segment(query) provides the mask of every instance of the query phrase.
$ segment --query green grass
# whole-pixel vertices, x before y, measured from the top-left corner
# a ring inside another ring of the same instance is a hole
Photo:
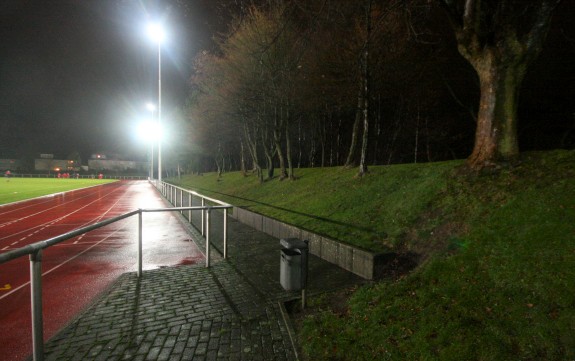
[[[253,177],[245,179],[237,174],[227,174],[218,182],[214,175],[187,178],[185,182],[197,190],[287,221],[376,251],[386,246],[424,254],[426,261],[413,272],[398,279],[383,280],[361,288],[351,294],[344,309],[331,307],[331,296],[322,295],[310,298],[310,313],[298,328],[298,336],[307,360],[575,360],[575,210],[575,151],[555,151],[525,154],[519,167],[478,175],[470,175],[457,170],[461,162],[375,167],[366,179],[353,179],[354,170],[329,169],[297,170],[300,180],[293,182],[270,181],[259,187]]]
[[[357,169],[327,168],[297,169],[297,181],[282,181],[272,180],[259,185],[255,176],[244,177],[238,172],[228,173],[218,180],[216,174],[206,174],[202,176],[188,176],[173,182],[187,188],[283,221],[320,234],[366,249],[381,251],[396,243],[399,238],[440,191],[446,187],[446,175],[455,167],[461,164],[461,160],[431,164],[370,167],[370,175],[361,179],[354,178]]]
[[[28,199],[71,190],[112,182],[115,180],[81,179],[68,179],[46,178],[13,178],[8,181],[4,178],[0,180],[0,204],[5,204]]]

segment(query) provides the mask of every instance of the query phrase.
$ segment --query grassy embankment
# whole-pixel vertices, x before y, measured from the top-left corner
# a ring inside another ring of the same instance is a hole
[[[12,178],[8,179],[4,177],[0,181],[0,204],[4,204],[57,193],[112,182],[116,180],[82,179],[69,179],[47,178]]]
[[[519,167],[476,176],[458,172],[460,161],[415,165],[372,167],[370,175],[362,179],[352,178],[356,170],[328,169],[302,169],[295,172],[301,179],[294,182],[271,181],[259,186],[253,177],[243,178],[238,173],[226,174],[218,181],[215,175],[194,176],[181,180],[187,187],[229,202],[374,251],[392,248],[420,253],[425,262],[410,274],[397,279],[385,279],[350,292],[345,307],[331,308],[332,295],[318,296],[310,300],[311,312],[298,326],[298,333],[305,356],[310,360],[564,360],[575,359],[575,150],[525,154]]]

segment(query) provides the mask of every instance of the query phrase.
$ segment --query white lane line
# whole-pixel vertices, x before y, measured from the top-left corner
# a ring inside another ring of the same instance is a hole
[[[100,201],[104,198],[109,196],[124,189],[125,188],[119,187],[114,187],[110,192],[105,194],[94,200],[86,204],[75,211],[67,214],[59,218],[52,220],[47,223],[48,226],[57,222],[59,222],[63,219],[87,207],[92,204]],[[72,200],[59,205],[56,205],[29,215],[13,220],[11,223],[19,222],[42,213],[50,211],[59,207],[65,206],[71,203],[82,200],[82,199],[87,197],[91,197],[90,194]],[[0,241],[11,236],[4,237],[0,236]],[[32,228],[40,227],[46,225],[46,223],[37,226]],[[22,233],[25,231],[21,231],[16,234]],[[31,229],[26,230],[31,232]],[[116,204],[120,201],[118,200],[115,204]]]

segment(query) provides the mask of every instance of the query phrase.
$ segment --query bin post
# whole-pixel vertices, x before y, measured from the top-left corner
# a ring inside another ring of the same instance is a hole
[[[306,294],[308,277],[309,263],[309,242],[308,240],[304,240],[305,246],[304,250],[303,248],[302,251],[302,265],[303,271],[302,280],[303,286],[301,291],[302,303],[302,310],[306,308],[307,303]]]

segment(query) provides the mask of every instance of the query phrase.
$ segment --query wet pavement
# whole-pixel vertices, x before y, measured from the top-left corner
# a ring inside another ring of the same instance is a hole
[[[137,270],[138,216],[133,216],[51,246],[42,252],[42,269],[43,331],[45,339],[51,338],[114,283],[124,273]],[[0,205],[0,255],[107,219],[125,214],[141,207],[152,208],[165,207],[167,203],[148,181],[120,181],[15,203]],[[32,353],[32,332],[30,282],[30,262],[28,256],[23,256],[0,265],[0,361],[23,361]],[[169,266],[202,262],[204,256],[190,239],[189,233],[174,212],[143,214],[143,266],[146,270]],[[75,183],[76,179],[53,179],[46,181],[58,188],[62,182]],[[24,179],[13,178],[13,185]]]
[[[284,291],[280,284],[280,245],[278,239],[257,231],[230,218],[228,222],[228,259],[222,259],[221,223],[224,216],[219,212],[212,212],[212,250],[211,268],[206,268],[204,263],[176,266],[144,271],[139,280],[134,272],[124,274],[83,313],[45,344],[45,359],[50,360],[297,360],[297,344],[283,303],[300,297],[300,291]],[[307,294],[314,294],[333,290],[364,282],[361,278],[314,256],[310,256]],[[205,248],[205,239],[192,227],[188,227],[191,239],[201,248]]]

